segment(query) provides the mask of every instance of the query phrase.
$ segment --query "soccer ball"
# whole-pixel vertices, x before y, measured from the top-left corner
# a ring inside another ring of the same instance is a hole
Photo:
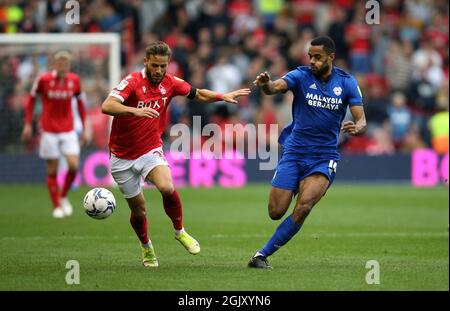
[[[83,204],[86,214],[92,218],[97,219],[104,219],[110,216],[114,212],[116,205],[115,196],[107,189],[98,187],[90,190],[84,197]]]

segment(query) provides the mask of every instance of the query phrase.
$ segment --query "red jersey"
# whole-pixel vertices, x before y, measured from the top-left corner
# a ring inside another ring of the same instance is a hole
[[[159,116],[155,118],[128,116],[115,116],[113,119],[109,144],[110,151],[119,158],[131,160],[138,158],[151,150],[162,146],[162,141],[161,136],[167,124],[167,114],[168,106],[172,98],[179,95],[187,96],[192,86],[183,80],[166,73],[160,84],[151,84],[145,73],[145,69],[140,72],[134,72],[123,79],[120,83],[109,95],[118,99],[125,105],[132,107],[140,108],[149,107],[159,112]]]
[[[351,53],[358,54],[366,54],[370,52],[371,44],[370,45],[371,33],[371,29],[368,25],[361,23],[351,23],[346,27],[345,31],[345,35],[352,37],[352,41],[350,44],[350,49]]]
[[[43,74],[36,80],[32,88],[30,101],[27,107],[26,118],[26,123],[30,123],[32,118],[32,114],[34,106],[34,100],[37,95],[41,95],[42,103],[42,109],[41,126],[44,131],[53,133],[68,132],[74,130],[74,124],[72,110],[72,98],[81,94],[80,77],[76,74],[71,72],[67,73],[63,78],[57,78],[56,71],[52,71]]]

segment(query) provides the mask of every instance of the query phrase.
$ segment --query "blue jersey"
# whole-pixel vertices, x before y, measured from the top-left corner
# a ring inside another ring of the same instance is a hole
[[[356,80],[353,76],[336,67],[333,67],[331,76],[326,83],[314,76],[310,68],[305,66],[301,66],[281,77],[283,78],[294,95],[292,107],[293,122],[285,128],[283,130],[279,138],[279,142],[284,148],[284,152],[321,157],[325,156],[329,159],[339,160],[339,154],[337,150],[338,140],[341,124],[346,114],[348,105],[362,105],[362,96]]]

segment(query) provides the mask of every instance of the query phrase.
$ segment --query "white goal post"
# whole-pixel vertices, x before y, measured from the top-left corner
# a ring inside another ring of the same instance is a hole
[[[14,45],[52,44],[63,45],[90,44],[107,44],[109,52],[109,86],[111,90],[118,84],[121,78],[120,47],[120,36],[116,33],[65,33],[61,34],[39,33],[34,34],[0,34],[0,55],[6,53],[15,54],[14,48],[10,48]]]

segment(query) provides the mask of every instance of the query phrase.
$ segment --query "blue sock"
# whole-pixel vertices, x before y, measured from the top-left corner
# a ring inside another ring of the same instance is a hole
[[[277,228],[275,232],[271,238],[266,244],[259,252],[262,255],[266,257],[271,255],[290,240],[300,229],[302,225],[298,225],[293,219],[292,214],[284,220]]]

